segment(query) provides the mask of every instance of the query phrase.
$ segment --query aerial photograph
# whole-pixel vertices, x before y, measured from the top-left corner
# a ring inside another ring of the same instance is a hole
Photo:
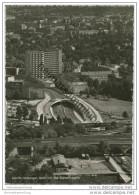
[[[133,184],[133,164],[134,158],[132,154],[134,133],[133,122],[134,116],[133,108],[134,50],[134,5],[70,5],[32,5],[28,3],[27,5],[5,5],[5,82],[5,125],[5,185],[12,185],[16,184],[45,185],[104,185]]]

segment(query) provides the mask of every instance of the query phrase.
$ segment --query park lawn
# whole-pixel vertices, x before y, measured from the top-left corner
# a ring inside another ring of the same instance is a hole
[[[122,116],[123,112],[126,111],[127,111],[127,112],[130,118],[131,116],[132,118],[132,102],[125,101],[114,99],[112,99],[112,98],[107,101],[100,100],[94,99],[91,97],[89,98],[87,98],[86,101],[96,108],[98,111],[113,115]]]

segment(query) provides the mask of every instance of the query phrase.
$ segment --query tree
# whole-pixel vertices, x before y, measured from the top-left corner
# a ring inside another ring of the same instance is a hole
[[[127,126],[126,131],[127,133],[131,133],[132,131],[132,127],[131,126]]]
[[[47,119],[45,115],[44,120],[44,124],[47,124]]]
[[[29,116],[29,120],[33,121],[35,117],[38,117],[37,111],[35,109],[31,109],[31,112]]]
[[[90,96],[88,91],[87,96],[88,99]]]
[[[129,117],[127,111],[124,111],[123,113],[123,117],[126,118],[128,118]]]
[[[57,122],[61,124],[62,124],[62,120],[60,116],[58,114],[57,118]]]
[[[55,131],[56,131],[58,136],[61,137],[59,136],[64,136],[65,132],[65,130],[63,126],[64,125],[56,125],[58,126],[54,127]]]
[[[23,115],[22,109],[19,105],[16,110],[16,115],[19,120],[20,121]]]
[[[31,114],[29,116],[29,120],[33,121],[34,117],[34,115],[31,111]]]
[[[44,166],[43,164],[40,171],[43,176],[47,176],[46,175],[49,177],[53,177],[53,172],[52,168],[47,165],[48,164],[44,164]]]
[[[50,148],[47,148],[46,153],[46,155],[50,156],[56,154],[56,150],[52,147],[48,147]]]
[[[75,130],[75,125],[74,124],[66,123],[62,125],[63,128],[65,133],[68,133],[76,131]]]
[[[107,140],[100,140],[100,143],[99,147],[101,152],[103,153],[108,152],[109,148],[109,145]]]
[[[111,149],[111,153],[116,154],[123,154],[123,152],[121,148],[119,147],[112,147]]]
[[[83,91],[82,91],[79,92],[81,97],[83,95]]]
[[[28,115],[28,109],[25,105],[22,109],[23,111],[23,119],[25,120]]]
[[[10,139],[6,139],[5,143],[6,145],[6,157],[8,157],[9,153],[13,150],[14,146],[14,144],[12,140]]]
[[[42,159],[40,154],[35,154],[31,159],[34,165],[37,164],[42,161]]]
[[[72,118],[68,118],[67,117],[63,118],[64,125],[66,123],[73,123],[71,119]]]
[[[14,175],[23,177],[24,176],[28,176],[30,172],[30,167],[28,163],[27,162],[23,162],[20,158],[15,158],[10,162],[9,166],[14,168],[15,170]]]
[[[95,88],[90,88],[90,93],[92,96],[96,96],[98,92]]]
[[[94,87],[97,91],[99,88],[99,83],[98,79],[95,79],[94,82]]]
[[[55,124],[56,122],[54,118],[50,118],[49,120],[50,122],[48,123],[52,124]]]
[[[77,133],[81,133],[81,134],[85,133],[86,130],[84,126],[80,124],[76,124],[75,128],[76,128]]]
[[[112,127],[116,128],[117,126],[117,125],[116,121],[112,121],[111,124]]]
[[[58,149],[62,146],[60,144],[57,140],[55,143],[55,148]]]
[[[57,132],[55,130],[51,129],[50,129],[46,132],[48,133],[48,137],[51,138],[57,137]]]
[[[43,123],[43,114],[41,114],[40,117],[40,125],[44,124]]]
[[[19,167],[18,165],[17,172],[19,176],[29,176],[30,169],[30,165],[27,163],[21,163]]]
[[[107,96],[108,100],[112,97],[111,96],[109,93]]]

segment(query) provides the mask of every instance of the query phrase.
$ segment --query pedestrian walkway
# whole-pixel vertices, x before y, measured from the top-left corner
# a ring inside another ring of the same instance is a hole
[[[125,172],[121,169],[120,164],[119,166],[111,156],[109,160],[109,161],[113,166],[119,174],[121,178],[125,183],[129,183],[131,181],[131,177],[130,176],[125,173],[127,172]]]

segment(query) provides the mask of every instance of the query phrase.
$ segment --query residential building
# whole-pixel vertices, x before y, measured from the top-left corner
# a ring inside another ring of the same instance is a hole
[[[23,30],[27,29],[27,25],[26,24],[22,24],[21,26],[22,30]]]
[[[7,75],[6,78],[6,82],[13,83],[15,83],[13,85],[17,83],[18,84],[21,86],[23,85],[24,81],[24,79],[18,79],[16,78],[15,80],[15,76],[11,76]]]
[[[91,72],[82,72],[81,74],[85,76],[89,76],[90,78],[94,80],[97,79],[98,79],[99,82],[103,81],[107,81],[108,79],[108,75],[109,75],[113,72],[109,71],[93,71]]]
[[[81,72],[81,66],[78,67],[73,70],[75,73],[80,72]]]
[[[55,170],[55,172],[59,173],[64,172],[68,172],[68,168],[69,170],[67,162],[64,156],[65,155],[57,154],[56,154],[51,157]]]
[[[29,156],[29,155],[33,157],[34,153],[34,147],[30,146],[24,146],[22,147],[16,147],[10,152],[9,157],[15,157],[16,155],[25,156]]]
[[[17,102],[6,102],[6,113],[7,117],[11,117],[14,118],[16,117],[17,107],[22,105],[21,104],[19,101],[19,103]]]
[[[79,94],[81,90],[82,91],[86,91],[84,90],[88,89],[88,87],[87,82],[68,82],[69,91],[75,94]]]
[[[36,78],[46,78],[47,76],[44,71],[43,71],[39,65],[41,64],[50,71],[48,72],[55,75],[61,73],[62,73],[62,51],[57,49],[52,49],[54,50],[42,51],[28,51],[26,54],[26,74],[29,75],[30,75]]]
[[[39,88],[31,87],[33,86],[27,87],[26,85],[24,86],[23,84],[22,95],[23,93],[23,98],[34,99],[41,99],[45,98],[45,92],[44,88]]]
[[[79,34],[86,34],[91,35],[99,33],[99,30],[79,30]]]
[[[54,28],[55,32],[57,30],[65,30],[65,26],[55,26]]]
[[[66,24],[70,24],[71,22],[71,18],[69,17],[64,17],[64,20]]]
[[[13,76],[7,76],[6,79],[7,82],[14,82],[15,81],[15,77]]]
[[[48,88],[55,87],[55,86],[54,82],[50,79],[40,79],[40,82],[41,80],[44,85],[44,87]]]
[[[19,72],[21,72],[22,68],[10,67],[6,67],[6,75],[13,75],[11,76],[19,75]]]
[[[21,39],[21,35],[19,34],[14,34],[13,33],[12,38],[20,40]]]
[[[6,18],[6,20],[15,20],[16,17],[11,15],[7,15]]]

